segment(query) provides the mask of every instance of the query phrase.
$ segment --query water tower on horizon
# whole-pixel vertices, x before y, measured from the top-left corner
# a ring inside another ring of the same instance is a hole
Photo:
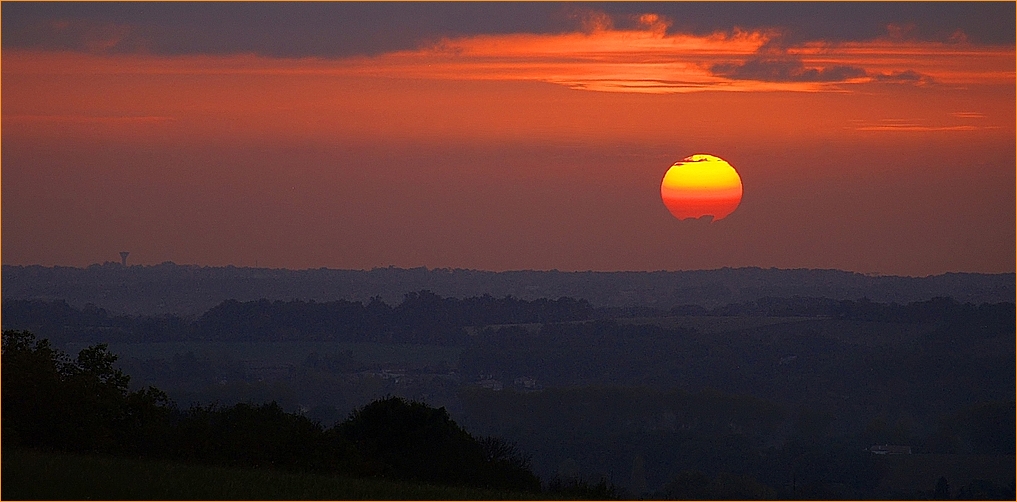
[[[122,251],[119,253],[121,258],[122,264],[125,268],[127,265],[127,258],[130,252],[126,251]]]

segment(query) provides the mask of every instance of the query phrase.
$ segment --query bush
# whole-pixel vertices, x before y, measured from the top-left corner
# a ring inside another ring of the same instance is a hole
[[[434,483],[445,483],[527,490],[539,490],[539,480],[530,470],[527,460],[519,455],[513,446],[496,439],[477,440],[455,423],[444,408],[435,409],[418,402],[409,402],[401,398],[389,397],[369,404],[353,412],[350,418],[337,426],[337,433],[353,444],[364,457],[369,474]]]
[[[140,453],[151,448],[149,443],[167,426],[170,415],[169,401],[165,394],[153,387],[133,392],[128,391],[129,377],[113,366],[116,358],[103,344],[83,349],[73,361],[46,340],[36,341],[32,333],[21,331],[4,331],[2,345],[2,405],[5,411],[2,440],[13,446],[25,446],[84,452],[125,453]]]

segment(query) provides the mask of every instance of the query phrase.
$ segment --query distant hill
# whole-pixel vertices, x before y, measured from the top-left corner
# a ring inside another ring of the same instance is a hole
[[[666,310],[679,305],[698,305],[708,308],[767,297],[820,297],[851,300],[866,298],[876,302],[906,303],[948,296],[960,302],[984,303],[1011,302],[1015,299],[1015,274],[950,273],[926,277],[874,276],[836,270],[733,268],[694,271],[612,272],[515,271],[499,272],[457,269],[397,268],[392,267],[361,270],[315,269],[299,270],[178,265],[170,262],[152,266],[125,266],[109,262],[84,268],[3,265],[2,270],[3,299],[64,300],[78,308],[90,303],[117,314],[177,314],[193,317],[228,299],[247,301],[260,299],[333,301],[339,299],[365,302],[376,296],[391,304],[398,304],[408,292],[428,290],[440,296],[461,298],[486,294],[496,297],[512,296],[523,299],[570,297],[587,300],[596,307],[648,306]]]

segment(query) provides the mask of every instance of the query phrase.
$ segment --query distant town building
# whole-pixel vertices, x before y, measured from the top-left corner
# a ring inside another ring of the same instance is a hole
[[[885,455],[890,454],[911,454],[912,452],[910,446],[896,445],[889,445],[886,444],[882,445],[874,445],[868,449],[873,454]]]
[[[493,379],[486,379],[478,382],[478,385],[483,388],[495,391],[500,391],[503,389],[503,385],[501,381]]]
[[[514,385],[520,387],[527,389],[537,389],[541,387],[537,380],[534,378],[525,376],[514,378]]]

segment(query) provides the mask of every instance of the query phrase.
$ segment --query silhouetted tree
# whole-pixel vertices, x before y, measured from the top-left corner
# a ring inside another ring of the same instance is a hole
[[[389,477],[439,483],[466,484],[494,487],[539,490],[539,479],[529,471],[526,460],[518,455],[513,447],[497,440],[478,441],[455,423],[444,408],[435,409],[418,402],[409,402],[399,397],[390,397],[369,404],[353,412],[349,419],[337,426],[337,433],[352,443],[363,456],[366,463],[376,474]]]
[[[116,357],[102,344],[83,349],[74,361],[50,345],[49,340],[36,341],[33,334],[23,331],[4,331],[2,354],[3,407],[5,414],[3,422],[3,442],[8,445],[42,447],[72,451],[121,452],[137,452],[149,449],[148,441],[160,436],[159,431],[169,420],[171,404],[164,393],[153,388],[130,392],[128,388],[130,378],[114,367]]]

